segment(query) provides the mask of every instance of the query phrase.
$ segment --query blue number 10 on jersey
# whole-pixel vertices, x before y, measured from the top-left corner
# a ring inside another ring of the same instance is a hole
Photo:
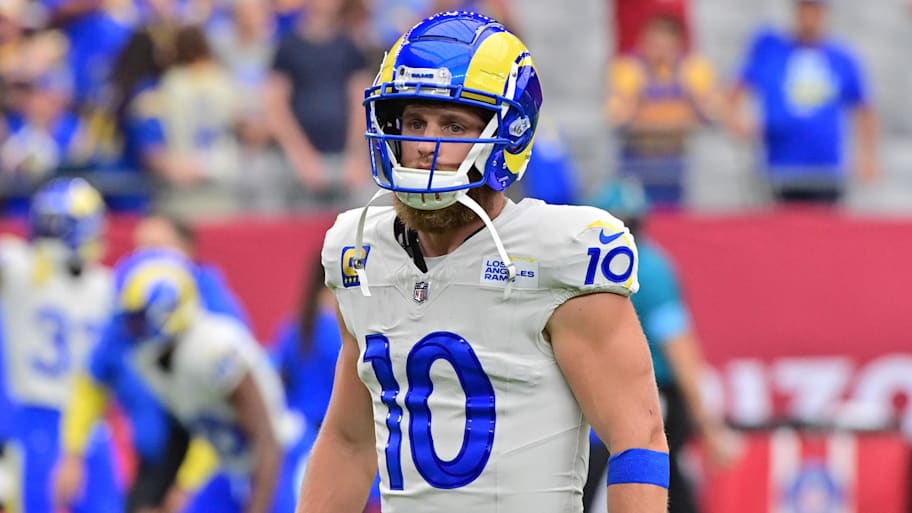
[[[418,472],[433,487],[444,489],[458,488],[469,484],[481,474],[491,454],[496,424],[494,388],[470,344],[459,335],[449,332],[434,332],[425,336],[410,351],[405,365],[409,386],[404,403],[410,415],[408,429],[412,458]],[[437,456],[431,429],[431,414],[429,398],[432,391],[431,368],[438,359],[444,359],[452,366],[466,396],[465,415],[466,419],[461,447],[457,455],[452,460],[443,460]],[[385,452],[390,489],[403,490],[404,484],[401,460],[402,456],[402,430],[403,410],[396,401],[400,388],[393,371],[388,339],[380,334],[367,335],[363,361],[371,364],[382,390],[381,401],[390,409],[386,420],[389,436]]]

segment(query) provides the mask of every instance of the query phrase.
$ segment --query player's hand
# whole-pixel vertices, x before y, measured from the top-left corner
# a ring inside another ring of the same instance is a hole
[[[190,496],[181,486],[173,485],[169,490],[165,498],[163,506],[159,513],[178,513],[184,510],[188,503]]]
[[[296,149],[288,156],[294,168],[300,182],[308,189],[314,191],[325,191],[329,184],[327,179],[325,167],[319,154],[315,152]]]
[[[702,441],[707,460],[711,467],[717,469],[724,469],[735,463],[740,456],[742,446],[739,435],[734,431],[721,424],[714,423],[704,428],[702,432]]]
[[[76,501],[83,492],[84,480],[84,462],[82,457],[74,454],[65,454],[58,463],[54,476],[53,489],[53,496],[54,504],[58,507],[65,507]]]

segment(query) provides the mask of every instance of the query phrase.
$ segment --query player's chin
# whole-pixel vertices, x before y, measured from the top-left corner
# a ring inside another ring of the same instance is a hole
[[[476,216],[473,212],[461,204],[457,203],[440,209],[432,210],[424,210],[411,207],[400,201],[398,197],[394,197],[394,207],[397,214],[406,226],[418,231],[428,233],[441,233],[469,223]]]
[[[410,228],[424,233],[442,233],[470,224],[478,219],[477,215],[470,209],[460,203],[456,203],[447,207],[435,210],[425,210],[407,206],[394,195],[394,208],[399,218]],[[486,209],[496,193],[488,187],[484,186],[470,189],[467,194]]]

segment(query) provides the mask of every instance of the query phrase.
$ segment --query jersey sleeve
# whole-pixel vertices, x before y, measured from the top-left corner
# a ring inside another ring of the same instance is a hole
[[[639,287],[637,276],[638,260],[637,251],[633,236],[621,221],[603,210],[591,207],[565,206],[554,206],[554,211],[543,217],[539,226],[540,240],[547,241],[550,248],[543,260],[545,265],[547,285],[556,291],[563,300],[579,295],[600,292],[629,296],[637,291]]]
[[[839,53],[840,57],[836,63],[837,72],[840,76],[841,86],[840,95],[842,103],[850,107],[854,107],[866,104],[868,100],[867,88],[864,79],[864,75],[860,63],[847,49]]]
[[[716,79],[715,72],[709,60],[697,55],[692,55],[685,60],[682,66],[682,80],[685,87],[690,94],[695,97],[702,97],[712,92],[715,85]]]
[[[745,54],[738,72],[737,81],[743,85],[753,88],[760,88],[764,78],[764,62],[774,48],[777,38],[774,32],[769,29],[763,29],[756,33],[747,47],[748,49]]]
[[[611,93],[625,99],[639,96],[645,84],[645,78],[643,75],[641,67],[634,58],[628,57],[621,57],[612,64],[610,77]]]

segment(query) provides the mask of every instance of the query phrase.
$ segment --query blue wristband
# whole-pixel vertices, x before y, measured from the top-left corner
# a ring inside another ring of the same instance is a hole
[[[669,457],[667,453],[638,448],[632,448],[611,456],[608,461],[607,485],[630,483],[650,484],[668,489],[670,468]]]

